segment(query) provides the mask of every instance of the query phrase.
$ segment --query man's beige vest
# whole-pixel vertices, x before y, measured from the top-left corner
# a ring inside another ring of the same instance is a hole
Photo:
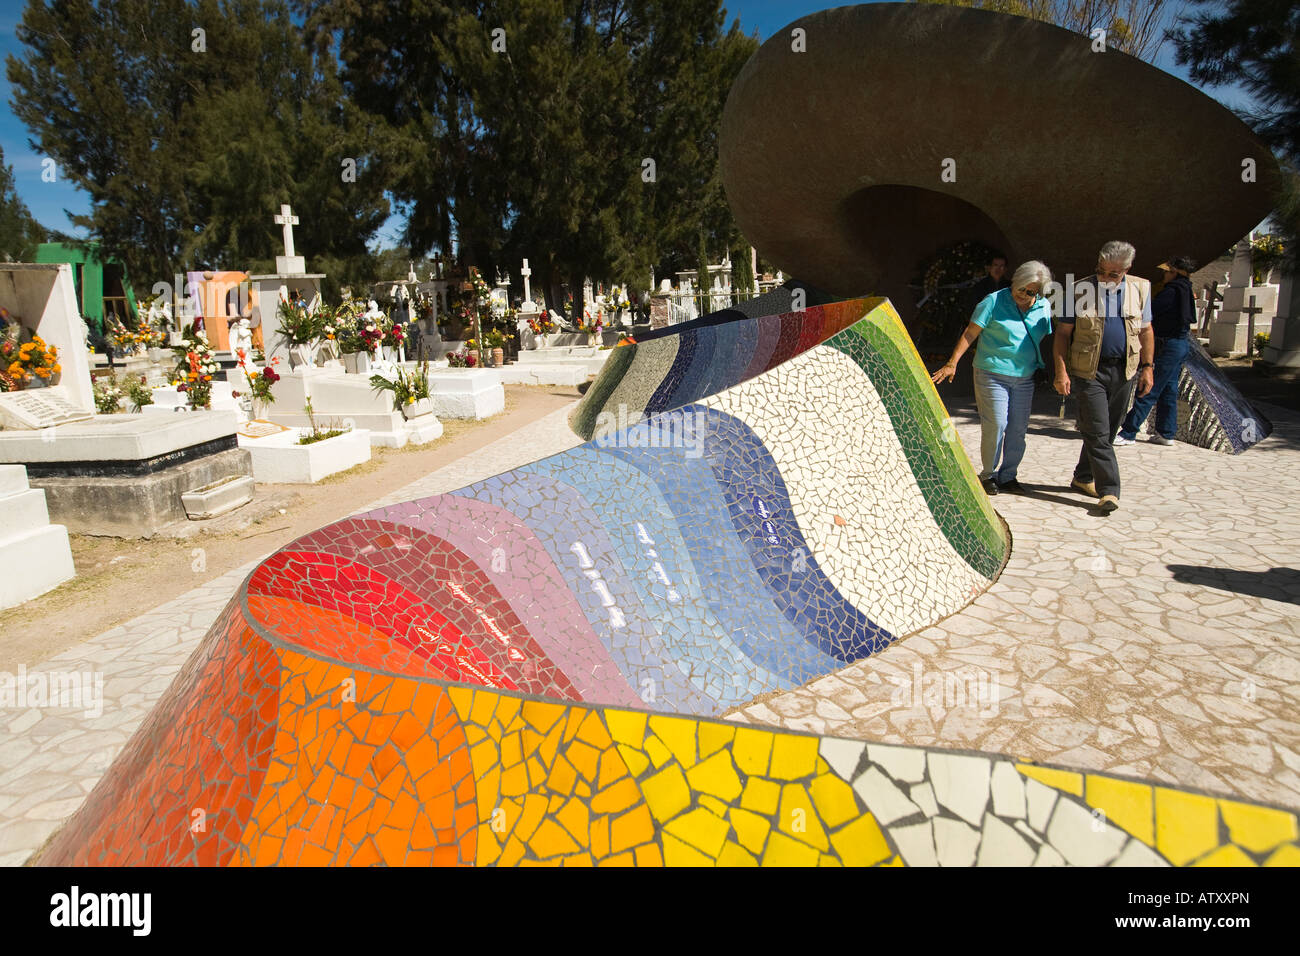
[[[1096,275],[1075,282],[1076,304],[1073,331],[1066,360],[1067,371],[1071,375],[1087,380],[1095,379],[1100,356],[1100,349],[1105,321],[1103,304]],[[1132,276],[1125,276],[1122,310],[1126,329],[1127,347],[1126,378],[1130,379],[1136,374],[1140,359],[1140,344],[1139,337],[1143,312],[1150,295],[1150,284],[1148,280]]]

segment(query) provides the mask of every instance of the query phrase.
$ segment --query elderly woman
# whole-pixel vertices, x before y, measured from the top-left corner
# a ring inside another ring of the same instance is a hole
[[[977,305],[947,364],[932,374],[935,385],[954,378],[957,364],[970,346],[978,341],[974,363],[974,379],[977,405],[982,425],[981,453],[983,469],[980,476],[985,491],[992,496],[1002,490],[1015,493],[1024,491],[1015,477],[1026,448],[1025,440],[1034,388],[1033,374],[1043,366],[1039,344],[1052,332],[1051,311],[1044,292],[1052,279],[1049,269],[1037,260],[1023,263],[1015,270],[1010,287],[985,296]]]

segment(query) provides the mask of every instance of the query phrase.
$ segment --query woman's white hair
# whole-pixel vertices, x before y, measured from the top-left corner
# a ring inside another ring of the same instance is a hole
[[[1052,274],[1048,268],[1042,261],[1032,260],[1024,263],[1017,267],[1012,277],[1012,290],[1019,290],[1032,283],[1038,283],[1041,292],[1046,293],[1047,287],[1052,281]]]
[[[1131,267],[1136,253],[1135,247],[1129,243],[1122,241],[1109,241],[1101,248],[1098,258],[1098,262],[1108,262],[1120,264],[1125,268]]]

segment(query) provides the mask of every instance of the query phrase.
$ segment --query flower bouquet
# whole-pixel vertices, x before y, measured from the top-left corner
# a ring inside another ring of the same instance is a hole
[[[179,358],[174,374],[173,383],[179,391],[184,392],[191,408],[206,408],[210,406],[213,378],[219,369],[205,332],[201,330],[195,331],[192,325],[186,328],[182,345],[172,348]]]
[[[55,384],[61,369],[57,356],[57,347],[48,344],[38,335],[33,335],[31,341],[19,345],[18,336],[18,325],[10,325],[9,330],[0,342],[0,367],[4,371],[5,390],[20,390],[26,388],[35,388]]]
[[[302,299],[291,302],[281,298],[277,312],[279,323],[277,332],[290,346],[291,363],[295,355],[301,363],[309,366],[314,365],[316,350],[323,336],[326,324],[322,312],[310,312]]]
[[[265,406],[274,402],[273,385],[281,379],[274,367],[280,360],[274,357],[271,364],[260,370],[249,363],[247,356],[243,349],[239,349],[236,354],[240,368],[248,385],[247,394],[250,400],[250,417],[255,419],[263,417]]]
[[[447,353],[448,368],[474,368],[477,364],[477,360],[475,356],[469,352],[465,350]]]
[[[110,414],[118,412],[120,399],[124,397],[124,393],[113,376],[96,379],[92,385],[93,398],[98,414]]]

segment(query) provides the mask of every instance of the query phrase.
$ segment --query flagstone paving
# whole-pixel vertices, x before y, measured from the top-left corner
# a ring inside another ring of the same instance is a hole
[[[1011,560],[1001,578],[967,610],[907,638],[858,665],[731,713],[731,718],[885,742],[962,747],[1173,782],[1294,807],[1300,806],[1300,724],[1295,720],[1300,677],[1300,572],[1294,570],[1298,520],[1276,505],[1300,494],[1300,417],[1268,408],[1277,426],[1273,436],[1245,455],[1233,457],[1186,446],[1123,449],[1124,508],[1108,518],[1091,515],[1065,486],[1079,445],[1071,426],[1050,415],[1035,415],[1022,480],[1042,486],[1029,498],[1001,495],[993,501],[1015,536]],[[74,811],[155,702],[255,561],[32,669],[36,671],[94,670],[104,676],[103,715],[45,708],[13,711],[0,724],[0,864],[19,865]],[[366,508],[451,490],[580,443],[568,430],[567,408]],[[958,434],[973,460],[978,460],[979,429],[971,408],[957,407]],[[970,692],[964,707],[955,691]]]

